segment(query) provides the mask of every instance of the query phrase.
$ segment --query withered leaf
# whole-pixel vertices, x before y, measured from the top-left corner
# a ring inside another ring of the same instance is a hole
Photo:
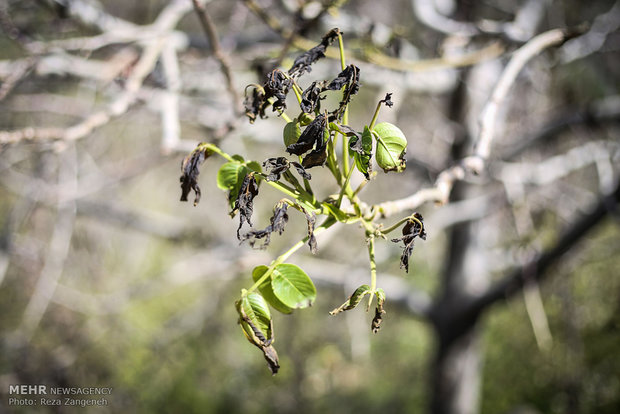
[[[288,160],[284,157],[276,157],[272,158],[269,158],[263,162],[263,166],[268,172],[266,179],[268,181],[277,181],[281,178],[281,174],[288,170],[290,167]]]
[[[264,86],[266,98],[265,99],[267,100],[272,97],[276,98],[272,105],[274,110],[286,109],[286,96],[292,84],[291,79],[286,76],[283,72],[278,69],[275,69],[267,75],[267,80]]]
[[[306,171],[302,165],[297,162],[291,162],[290,164],[294,166],[301,177],[308,180],[311,180],[311,174]]]
[[[314,81],[307,89],[302,92],[301,98],[300,107],[304,113],[310,113],[316,111],[320,111],[320,102],[323,98],[319,94],[325,90],[325,82],[320,82]]]
[[[289,170],[291,165],[294,166],[298,173],[301,177],[310,180],[312,175],[306,171],[302,165],[297,162],[290,162],[284,157],[278,157],[276,158],[269,158],[263,162],[263,167],[270,173],[264,178],[268,181],[278,181],[283,173]]]
[[[414,213],[413,217],[417,220],[409,219],[406,223],[402,230],[402,237],[393,239],[390,241],[395,242],[403,241],[405,246],[400,261],[400,267],[405,269],[408,273],[409,263],[409,259],[412,253],[414,246],[414,241],[416,237],[420,237],[422,240],[426,240],[427,235],[423,223],[423,217],[418,213]]]
[[[383,289],[379,288],[375,292],[377,299],[377,304],[375,310],[375,314],[371,324],[371,329],[373,333],[377,333],[379,331],[383,316],[386,313],[383,308],[384,302],[385,304],[386,297],[385,293]]]
[[[326,148],[327,147],[323,146],[312,151],[305,156],[302,162],[302,166],[308,169],[317,166],[321,166],[325,163],[327,156]]]
[[[244,220],[250,227],[252,227],[251,218],[253,211],[253,200],[258,194],[258,184],[254,176],[254,171],[245,176],[236,200],[234,209],[239,211],[240,215],[240,223],[237,232],[238,239],[241,240],[240,233]]]
[[[332,112],[334,118],[339,118],[350,101],[352,96],[358,93],[360,86],[359,80],[360,78],[360,70],[357,66],[350,64],[333,80],[328,84],[327,89],[334,90],[339,90],[344,88],[343,98],[339,105],[339,108]]]
[[[260,347],[268,364],[268,366],[272,374],[275,375],[278,371],[280,367],[277,353],[275,349],[272,345],[264,346]]]
[[[311,49],[303,53],[296,58],[292,66],[289,70],[289,75],[293,77],[298,77],[307,72],[311,72],[311,65],[325,56],[325,52],[328,46],[332,44],[335,39],[337,39],[340,33],[339,29],[335,28],[331,30],[324,36],[319,44]]]
[[[378,304],[376,308],[375,309],[375,315],[372,321],[371,325],[371,329],[373,333],[377,333],[379,331],[383,316],[386,312],[383,310],[383,306]]]
[[[198,185],[197,180],[199,173],[199,167],[213,152],[204,143],[200,143],[194,150],[183,159],[182,164],[182,174],[180,178],[182,192],[180,201],[188,201],[187,198],[191,190],[195,191],[194,207],[199,203],[201,196],[201,191]]]
[[[310,214],[304,209],[303,211],[307,219],[308,245],[312,254],[316,254],[318,249],[317,246],[316,238],[314,234],[314,230],[316,221],[316,216],[314,213]]]
[[[283,232],[289,217],[287,211],[288,205],[283,202],[278,202],[274,208],[274,213],[270,220],[270,224],[265,229],[259,230],[252,230],[242,236],[241,241],[250,240],[250,244],[253,248],[258,239],[265,239],[264,243],[259,248],[264,248],[269,245],[272,232],[277,232],[281,235]]]
[[[307,126],[296,143],[289,145],[286,150],[289,154],[302,155],[310,150],[314,147],[319,148],[325,145],[323,136],[326,126],[326,119],[325,115],[321,114],[316,116],[314,120]]]
[[[384,99],[378,102],[383,103],[386,105],[386,106],[391,108],[393,106],[393,102],[391,101],[392,93],[387,93]]]
[[[246,89],[246,93],[244,101],[245,113],[249,119],[250,123],[254,123],[258,116],[262,118],[266,117],[265,113],[265,109],[268,104],[266,98],[264,89],[255,86],[250,94],[247,93],[247,87]]]

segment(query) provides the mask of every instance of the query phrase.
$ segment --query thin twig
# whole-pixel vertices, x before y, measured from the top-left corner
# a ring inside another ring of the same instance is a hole
[[[241,111],[239,98],[234,85],[232,70],[228,57],[221,48],[216,27],[205,7],[199,0],[192,0],[192,2],[208,41],[211,47],[211,51],[220,64],[221,69],[226,79],[227,84],[227,88],[233,102],[235,113],[240,115]]]
[[[481,112],[481,126],[474,154],[461,160],[455,165],[440,173],[433,187],[420,190],[412,195],[403,199],[381,203],[372,208],[384,217],[406,210],[412,210],[427,202],[432,201],[442,204],[447,203],[455,182],[463,180],[468,172],[479,174],[484,170],[486,162],[490,154],[491,144],[495,136],[496,119],[499,106],[503,103],[511,86],[515,81],[518,74],[528,61],[548,47],[559,45],[581,32],[559,29],[555,29],[537,36],[523,46],[514,53],[510,61],[504,70],[489,100]]]

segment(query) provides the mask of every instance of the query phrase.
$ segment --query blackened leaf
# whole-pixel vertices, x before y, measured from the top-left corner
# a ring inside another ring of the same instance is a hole
[[[379,166],[386,172],[392,171],[401,172],[406,168],[406,162],[404,157],[407,145],[407,139],[401,130],[393,124],[387,122],[383,122],[376,125],[373,130],[378,136],[377,140],[376,159]]]
[[[340,118],[351,99],[352,96],[358,93],[360,85],[359,81],[360,75],[360,69],[356,66],[351,64],[344,69],[326,88],[332,90],[339,90],[344,88],[343,98],[339,105],[339,108],[332,112],[332,117],[338,119]]]
[[[380,101],[380,103],[384,103],[386,106],[391,108],[393,105],[393,103],[391,99],[392,95],[392,93],[387,93],[384,99]]]
[[[370,287],[365,284],[357,288],[349,298],[340,306],[331,311],[329,315],[335,315],[341,312],[353,309],[360,303],[363,297],[371,293]]]
[[[278,181],[283,173],[289,169],[290,167],[288,160],[284,157],[279,157],[275,158],[269,158],[263,162],[263,167],[267,170],[268,174],[266,178],[267,181]]]
[[[255,84],[252,90],[248,95],[248,87],[253,85],[248,85],[250,86],[246,87],[244,105],[245,109],[245,113],[251,123],[254,123],[258,116],[265,119],[265,108],[268,104],[267,99],[264,88],[263,88]]]
[[[276,98],[272,105],[274,110],[286,109],[286,96],[292,84],[292,80],[281,71],[279,69],[275,69],[267,75],[267,80],[263,87],[265,91],[265,101],[272,97]]]
[[[187,197],[192,189],[195,192],[194,207],[199,203],[201,196],[201,192],[197,183],[197,179],[199,174],[199,166],[214,152],[209,146],[209,144],[202,143],[182,160],[182,174],[180,178],[182,192],[180,201],[187,201]]]
[[[325,148],[321,148],[314,150],[307,154],[304,158],[302,162],[302,166],[308,169],[317,166],[323,166],[327,158],[327,153]]]
[[[291,145],[297,142],[301,136],[301,132],[300,125],[297,119],[295,119],[292,121],[287,123],[283,131],[283,138],[285,146]]]
[[[386,313],[383,307],[386,297],[383,289],[380,288],[375,291],[377,298],[377,303],[375,311],[375,315],[372,321],[371,325],[371,329],[373,333],[377,333],[379,331],[383,316]]]
[[[424,227],[422,214],[414,213],[413,217],[408,220],[402,230],[402,237],[393,239],[392,242],[397,242],[403,241],[405,246],[401,256],[400,265],[401,268],[405,268],[406,272],[408,272],[409,266],[409,259],[412,253],[414,246],[414,241],[416,237],[420,237],[421,239],[426,240],[427,235]]]
[[[282,313],[289,314],[294,310],[282,303],[275,295],[272,288],[271,283],[271,278],[269,277],[259,285],[258,289],[265,300],[275,309]],[[252,276],[254,281],[256,282],[268,271],[268,267],[264,265],[260,265],[253,269]]]
[[[306,171],[302,165],[297,162],[291,162],[290,164],[294,166],[301,177],[308,180],[311,180],[311,174]]]
[[[347,125],[340,124],[332,122],[330,122],[329,125],[329,129],[332,131],[336,131],[348,137],[361,137],[361,134],[353,129],[353,128]]]
[[[271,236],[272,233],[276,232],[280,235],[282,234],[289,217],[287,212],[288,204],[279,201],[274,208],[274,213],[270,220],[270,224],[265,229],[259,230],[252,230],[242,236],[240,241],[250,240],[249,242],[252,247],[255,247],[255,244],[258,239],[265,239],[260,248],[264,248],[269,245]]]
[[[321,114],[316,116],[314,120],[310,123],[302,133],[297,142],[288,146],[286,150],[290,154],[301,155],[311,150],[316,144],[316,148],[322,148],[324,145],[324,132],[326,128],[326,120],[325,115]]]
[[[324,82],[320,82],[314,81],[307,89],[302,92],[301,98],[300,107],[304,113],[310,113],[315,111],[320,112],[320,102],[321,98],[320,93],[325,91]]]
[[[314,213],[310,214],[304,210],[306,216],[307,222],[308,241],[308,245],[312,254],[316,254],[318,249],[315,234],[314,236],[314,231],[316,220],[316,216]]]
[[[305,52],[296,58],[292,66],[289,70],[289,75],[293,77],[298,77],[302,75],[306,72],[311,72],[311,65],[325,56],[325,51],[330,44],[337,38],[340,31],[336,28],[331,30],[323,37],[320,44]]]
[[[282,303],[289,307],[294,309],[299,308],[305,308],[312,305],[316,298],[316,289],[312,281],[309,277],[302,269],[295,265],[286,263],[277,265],[273,271],[271,283],[274,294]]]
[[[250,227],[252,227],[251,218],[253,211],[253,201],[258,193],[258,185],[254,176],[254,171],[245,176],[240,189],[236,200],[234,209],[240,212],[240,223],[237,232],[238,239],[241,240],[240,231],[244,221],[247,222]]]
[[[277,353],[275,348],[271,345],[265,347],[261,347],[261,349],[267,362],[272,375],[275,375],[278,371],[280,367]]]

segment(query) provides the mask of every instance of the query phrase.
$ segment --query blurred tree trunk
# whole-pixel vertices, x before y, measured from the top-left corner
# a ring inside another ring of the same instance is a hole
[[[476,223],[468,221],[454,225],[449,233],[449,241],[446,253],[447,260],[443,273],[440,291],[433,304],[430,319],[435,333],[436,353],[431,363],[431,386],[430,413],[471,414],[478,412],[479,391],[481,382],[481,362],[482,356],[477,325],[477,313],[471,312],[472,295],[484,289],[488,284],[488,278],[479,251],[479,233],[476,229]],[[472,141],[464,122],[467,97],[466,81],[458,84],[451,97],[448,110],[448,116],[455,126],[455,135],[451,156],[455,161],[463,158],[471,149]],[[451,195],[451,202],[471,198],[475,189],[462,181],[455,185]],[[467,78],[468,70],[462,70],[462,79]]]

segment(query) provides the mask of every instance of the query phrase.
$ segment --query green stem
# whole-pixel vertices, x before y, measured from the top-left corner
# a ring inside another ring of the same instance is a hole
[[[379,114],[382,103],[383,102],[379,102],[377,105],[377,106],[373,115],[373,117],[369,126],[369,130],[373,130],[375,124]]]
[[[345,192],[349,195],[351,195],[352,191],[349,185],[350,179],[354,170],[353,165],[351,165],[349,169],[344,182],[342,186],[340,191],[338,200],[336,204],[336,205],[339,209]]]
[[[368,241],[368,248],[370,265],[371,279],[371,286],[370,284],[371,293],[369,296],[367,311],[370,309],[376,288],[376,272],[375,249],[375,238],[374,234],[370,234]]]
[[[348,141],[345,135],[343,135],[342,148],[343,155],[342,156],[342,166],[344,175],[348,177],[349,171],[349,164]],[[346,67],[345,55],[345,51],[342,36],[339,32],[338,36],[339,52],[340,54],[341,68],[343,71]],[[343,124],[348,125],[348,105],[346,105],[342,120]],[[347,88],[343,88],[343,94],[345,89]]]
[[[295,244],[288,250],[271,263],[267,270],[245,293],[246,296],[250,293],[257,289],[265,280],[270,277],[274,270],[276,266],[284,262],[289,257],[307,243],[309,236],[306,236]],[[321,233],[330,227],[337,222],[334,218],[329,217],[313,231],[315,236]]]
[[[216,145],[208,143],[204,144],[203,143],[200,147],[207,149],[208,149],[221,156],[227,160],[231,162],[235,161],[231,156],[220,149]]]
[[[287,123],[292,122],[292,120],[285,112],[281,112],[280,114],[281,118],[285,120]]]

